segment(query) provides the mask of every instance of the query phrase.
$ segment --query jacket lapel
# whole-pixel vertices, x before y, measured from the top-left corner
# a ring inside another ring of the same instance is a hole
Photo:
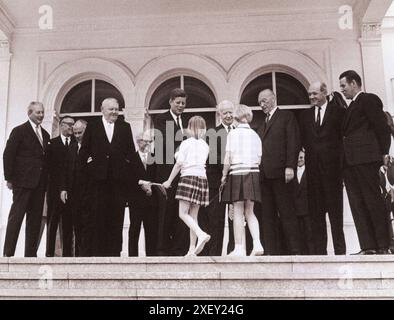
[[[40,149],[44,149],[44,146],[49,142],[44,140],[46,140],[44,136],[43,129],[42,130],[43,145],[42,146],[37,135],[30,123],[28,120],[26,123],[27,130],[32,138],[36,143],[37,144],[42,148]]]
[[[343,123],[343,131],[345,132],[347,128],[351,118],[352,113],[357,105],[360,97],[363,93],[361,93],[354,102],[350,104],[346,111],[345,119]]]
[[[264,129],[262,138],[264,139],[267,134],[275,121],[276,121],[279,115],[280,109],[277,109],[273,115],[272,116],[267,125],[265,122],[263,125],[263,129]]]

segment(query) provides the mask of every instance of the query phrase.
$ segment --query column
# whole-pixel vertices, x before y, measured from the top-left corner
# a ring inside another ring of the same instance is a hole
[[[383,54],[381,30],[381,23],[364,23],[362,26],[362,36],[360,40],[362,55],[362,60],[364,72],[364,90],[368,92],[377,94],[382,100],[385,107],[387,107],[387,101],[385,85]]]
[[[7,121],[8,103],[8,99],[10,68],[11,55],[9,49],[9,44],[8,40],[0,40],[0,143],[1,149],[3,152],[7,138]],[[11,192],[5,192],[7,188],[4,181],[3,166],[2,160],[1,159],[0,173],[1,177],[0,192],[0,250],[2,251],[5,234],[5,230],[8,216],[8,211],[11,204]]]

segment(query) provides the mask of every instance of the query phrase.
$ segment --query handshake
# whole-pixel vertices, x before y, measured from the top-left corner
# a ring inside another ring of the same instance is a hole
[[[138,183],[143,191],[145,192],[147,196],[152,196],[152,186],[156,186],[160,193],[162,193],[165,198],[167,199],[167,193],[165,189],[162,184],[143,180],[139,180]]]

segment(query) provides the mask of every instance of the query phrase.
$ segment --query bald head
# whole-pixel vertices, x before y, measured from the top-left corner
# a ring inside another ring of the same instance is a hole
[[[317,106],[320,107],[324,105],[327,101],[326,97],[328,93],[327,90],[327,86],[325,83],[321,82],[315,82],[310,85],[308,92],[310,101],[313,106]]]
[[[265,89],[259,93],[258,100],[258,102],[262,109],[264,113],[268,114],[271,111],[276,107],[276,96],[274,92],[270,89]]]

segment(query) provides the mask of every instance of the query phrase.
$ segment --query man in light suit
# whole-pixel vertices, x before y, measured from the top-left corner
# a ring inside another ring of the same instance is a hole
[[[289,111],[281,110],[277,107],[275,94],[272,90],[268,89],[260,92],[258,97],[258,101],[263,111],[266,115],[265,121],[261,124],[257,131],[262,142],[262,158],[260,170],[262,190],[261,217],[262,242],[267,255],[277,255],[281,254],[279,245],[280,241],[279,222],[283,231],[285,245],[288,249],[290,254],[295,255],[300,254],[299,245],[297,219],[294,211],[293,192],[294,185],[291,183],[295,176],[295,170],[297,166],[298,155],[300,150],[300,135],[298,125],[295,116]]]
[[[169,103],[171,109],[162,114],[158,115],[154,122],[155,130],[161,134],[162,140],[155,138],[156,177],[155,182],[162,183],[168,179],[175,161],[174,154],[182,141],[188,121],[183,114],[186,107],[187,95],[183,89],[176,88],[170,92]],[[159,216],[158,245],[158,255],[166,256],[171,255],[182,256],[186,254],[188,250],[189,232],[188,227],[178,218],[178,201],[175,200],[178,178],[173,183],[173,187],[167,190],[168,196],[166,207],[165,214]]]
[[[7,186],[13,193],[13,203],[9,214],[3,253],[4,257],[10,257],[14,255],[20,230],[25,215],[26,213],[26,220],[25,257],[36,257],[39,243],[39,237],[48,173],[46,158],[46,152],[50,137],[47,131],[40,126],[44,118],[44,108],[41,102],[31,102],[28,108],[28,114],[29,120],[25,123],[13,129],[6,145],[3,156],[4,170],[5,179],[7,182]]]
[[[82,162],[86,170],[88,182],[88,195],[89,211],[85,234],[87,238],[84,242],[82,256],[120,256],[122,248],[122,234],[125,208],[129,191],[127,187],[132,168],[133,158],[135,154],[135,150],[131,128],[129,124],[119,118],[119,105],[117,100],[113,98],[107,98],[102,103],[101,109],[103,116],[98,121],[88,123],[83,139],[80,151]]]
[[[69,150],[75,142],[73,135],[73,127],[75,120],[69,117],[65,117],[60,120],[60,135],[55,138],[51,139],[47,154],[48,154],[49,177],[48,184],[47,201],[48,205],[47,218],[47,232],[46,257],[53,257],[55,253],[56,236],[59,224],[61,226],[62,244],[62,257],[72,257],[72,229],[71,208],[68,203],[63,203],[60,198],[61,184],[65,170],[65,167]]]
[[[310,206],[310,213],[312,217],[315,249],[314,255],[327,255],[327,233],[326,216],[327,212],[330,220],[331,230],[335,254],[338,255],[346,255],[346,249],[345,238],[343,230],[343,182],[341,166],[342,141],[341,128],[345,113],[345,109],[342,105],[338,105],[335,99],[327,100],[327,87],[325,83],[317,82],[311,85],[309,89],[309,95],[312,107],[306,110],[302,114],[300,124],[302,143],[306,152],[305,158],[308,174],[307,178],[308,184],[308,195]]]
[[[388,165],[389,157],[389,152],[391,140],[389,127],[383,109],[382,101],[376,95],[362,92],[362,79],[355,71],[350,70],[343,73],[339,77],[341,90],[345,97],[352,100],[346,111],[342,129],[342,133],[344,153],[343,163],[344,167],[344,179],[359,240],[361,250],[358,254],[364,255],[375,254],[389,254],[389,240],[387,216],[384,201],[381,195],[379,181],[379,169],[382,164]]]

